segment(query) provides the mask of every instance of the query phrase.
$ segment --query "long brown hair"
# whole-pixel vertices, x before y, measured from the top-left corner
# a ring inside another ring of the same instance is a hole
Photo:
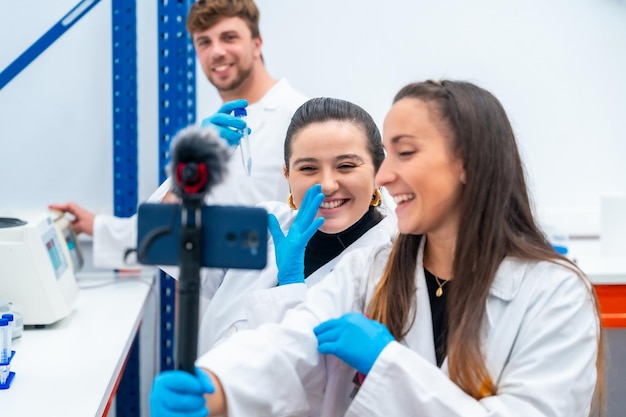
[[[566,258],[556,253],[535,222],[527,189],[524,170],[512,128],[501,103],[489,92],[470,83],[450,81],[429,81],[407,85],[398,92],[393,103],[405,98],[414,98],[427,103],[450,128],[450,150],[463,160],[466,178],[459,202],[460,219],[453,268],[454,286],[450,287],[447,305],[449,321],[447,351],[450,378],[476,400],[496,393],[496,387],[488,372],[481,348],[481,329],[486,309],[486,301],[497,270],[505,256],[513,256],[525,260],[563,262],[585,280],[584,274]],[[385,324],[396,339],[401,340],[409,330],[415,318],[415,275],[417,254],[422,235],[401,235],[395,242],[383,276],[376,289],[369,310],[371,317]],[[602,338],[600,333],[597,363],[598,375],[597,398],[602,396],[603,364]],[[598,304],[593,289],[589,286],[598,311]]]

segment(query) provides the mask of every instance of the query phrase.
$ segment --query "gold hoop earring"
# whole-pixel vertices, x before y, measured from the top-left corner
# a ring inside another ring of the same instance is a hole
[[[293,198],[292,192],[291,194],[290,192],[287,199],[287,203],[290,209],[295,210],[297,210],[297,208],[294,203]]]
[[[370,205],[375,207],[380,205],[382,197],[382,195],[379,189],[376,189],[372,197],[372,201],[371,201]]]

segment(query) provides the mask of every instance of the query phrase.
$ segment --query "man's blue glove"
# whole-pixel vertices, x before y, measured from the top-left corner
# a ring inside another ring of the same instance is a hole
[[[318,351],[323,354],[332,354],[356,369],[363,374],[367,375],[380,353],[394,338],[384,324],[370,319],[360,313],[347,313],[339,318],[325,321],[313,329],[318,341]]]
[[[321,191],[321,185],[317,184],[307,190],[301,205],[294,221],[290,227],[286,236],[282,232],[279,222],[273,214],[268,214],[268,227],[273,239],[275,246],[276,263],[278,268],[278,284],[283,285],[297,283],[304,283],[304,260],[306,245],[310,239],[324,222],[322,217],[315,219],[320,205],[324,199],[324,195]]]
[[[215,389],[209,376],[203,371],[196,368],[196,376],[184,371],[178,370],[161,372],[154,380],[149,400],[150,404],[150,413],[151,417],[204,417],[210,414],[206,406],[205,393],[213,393]]]
[[[217,129],[221,137],[231,146],[238,146],[243,135],[242,134],[243,129],[248,129],[248,135],[251,131],[244,120],[231,114],[236,108],[246,108],[248,104],[247,100],[242,99],[225,102],[217,113],[202,120],[201,125],[202,128],[212,126]]]

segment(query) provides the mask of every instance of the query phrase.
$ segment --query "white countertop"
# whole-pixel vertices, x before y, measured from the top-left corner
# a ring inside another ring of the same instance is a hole
[[[16,352],[10,368],[16,374],[10,389],[0,391],[0,416],[5,417],[25,417],[46,416],[81,417],[102,416],[114,389],[142,319],[147,297],[153,289],[155,272],[115,274],[111,272],[95,272],[79,275],[80,293],[70,315],[43,329],[27,328],[21,337],[13,340],[13,348]]]

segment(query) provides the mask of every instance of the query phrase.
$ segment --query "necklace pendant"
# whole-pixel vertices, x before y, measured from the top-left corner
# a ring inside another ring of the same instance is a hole
[[[435,295],[437,296],[435,297],[441,297],[443,293],[443,291],[442,287],[439,287],[436,291]]]

